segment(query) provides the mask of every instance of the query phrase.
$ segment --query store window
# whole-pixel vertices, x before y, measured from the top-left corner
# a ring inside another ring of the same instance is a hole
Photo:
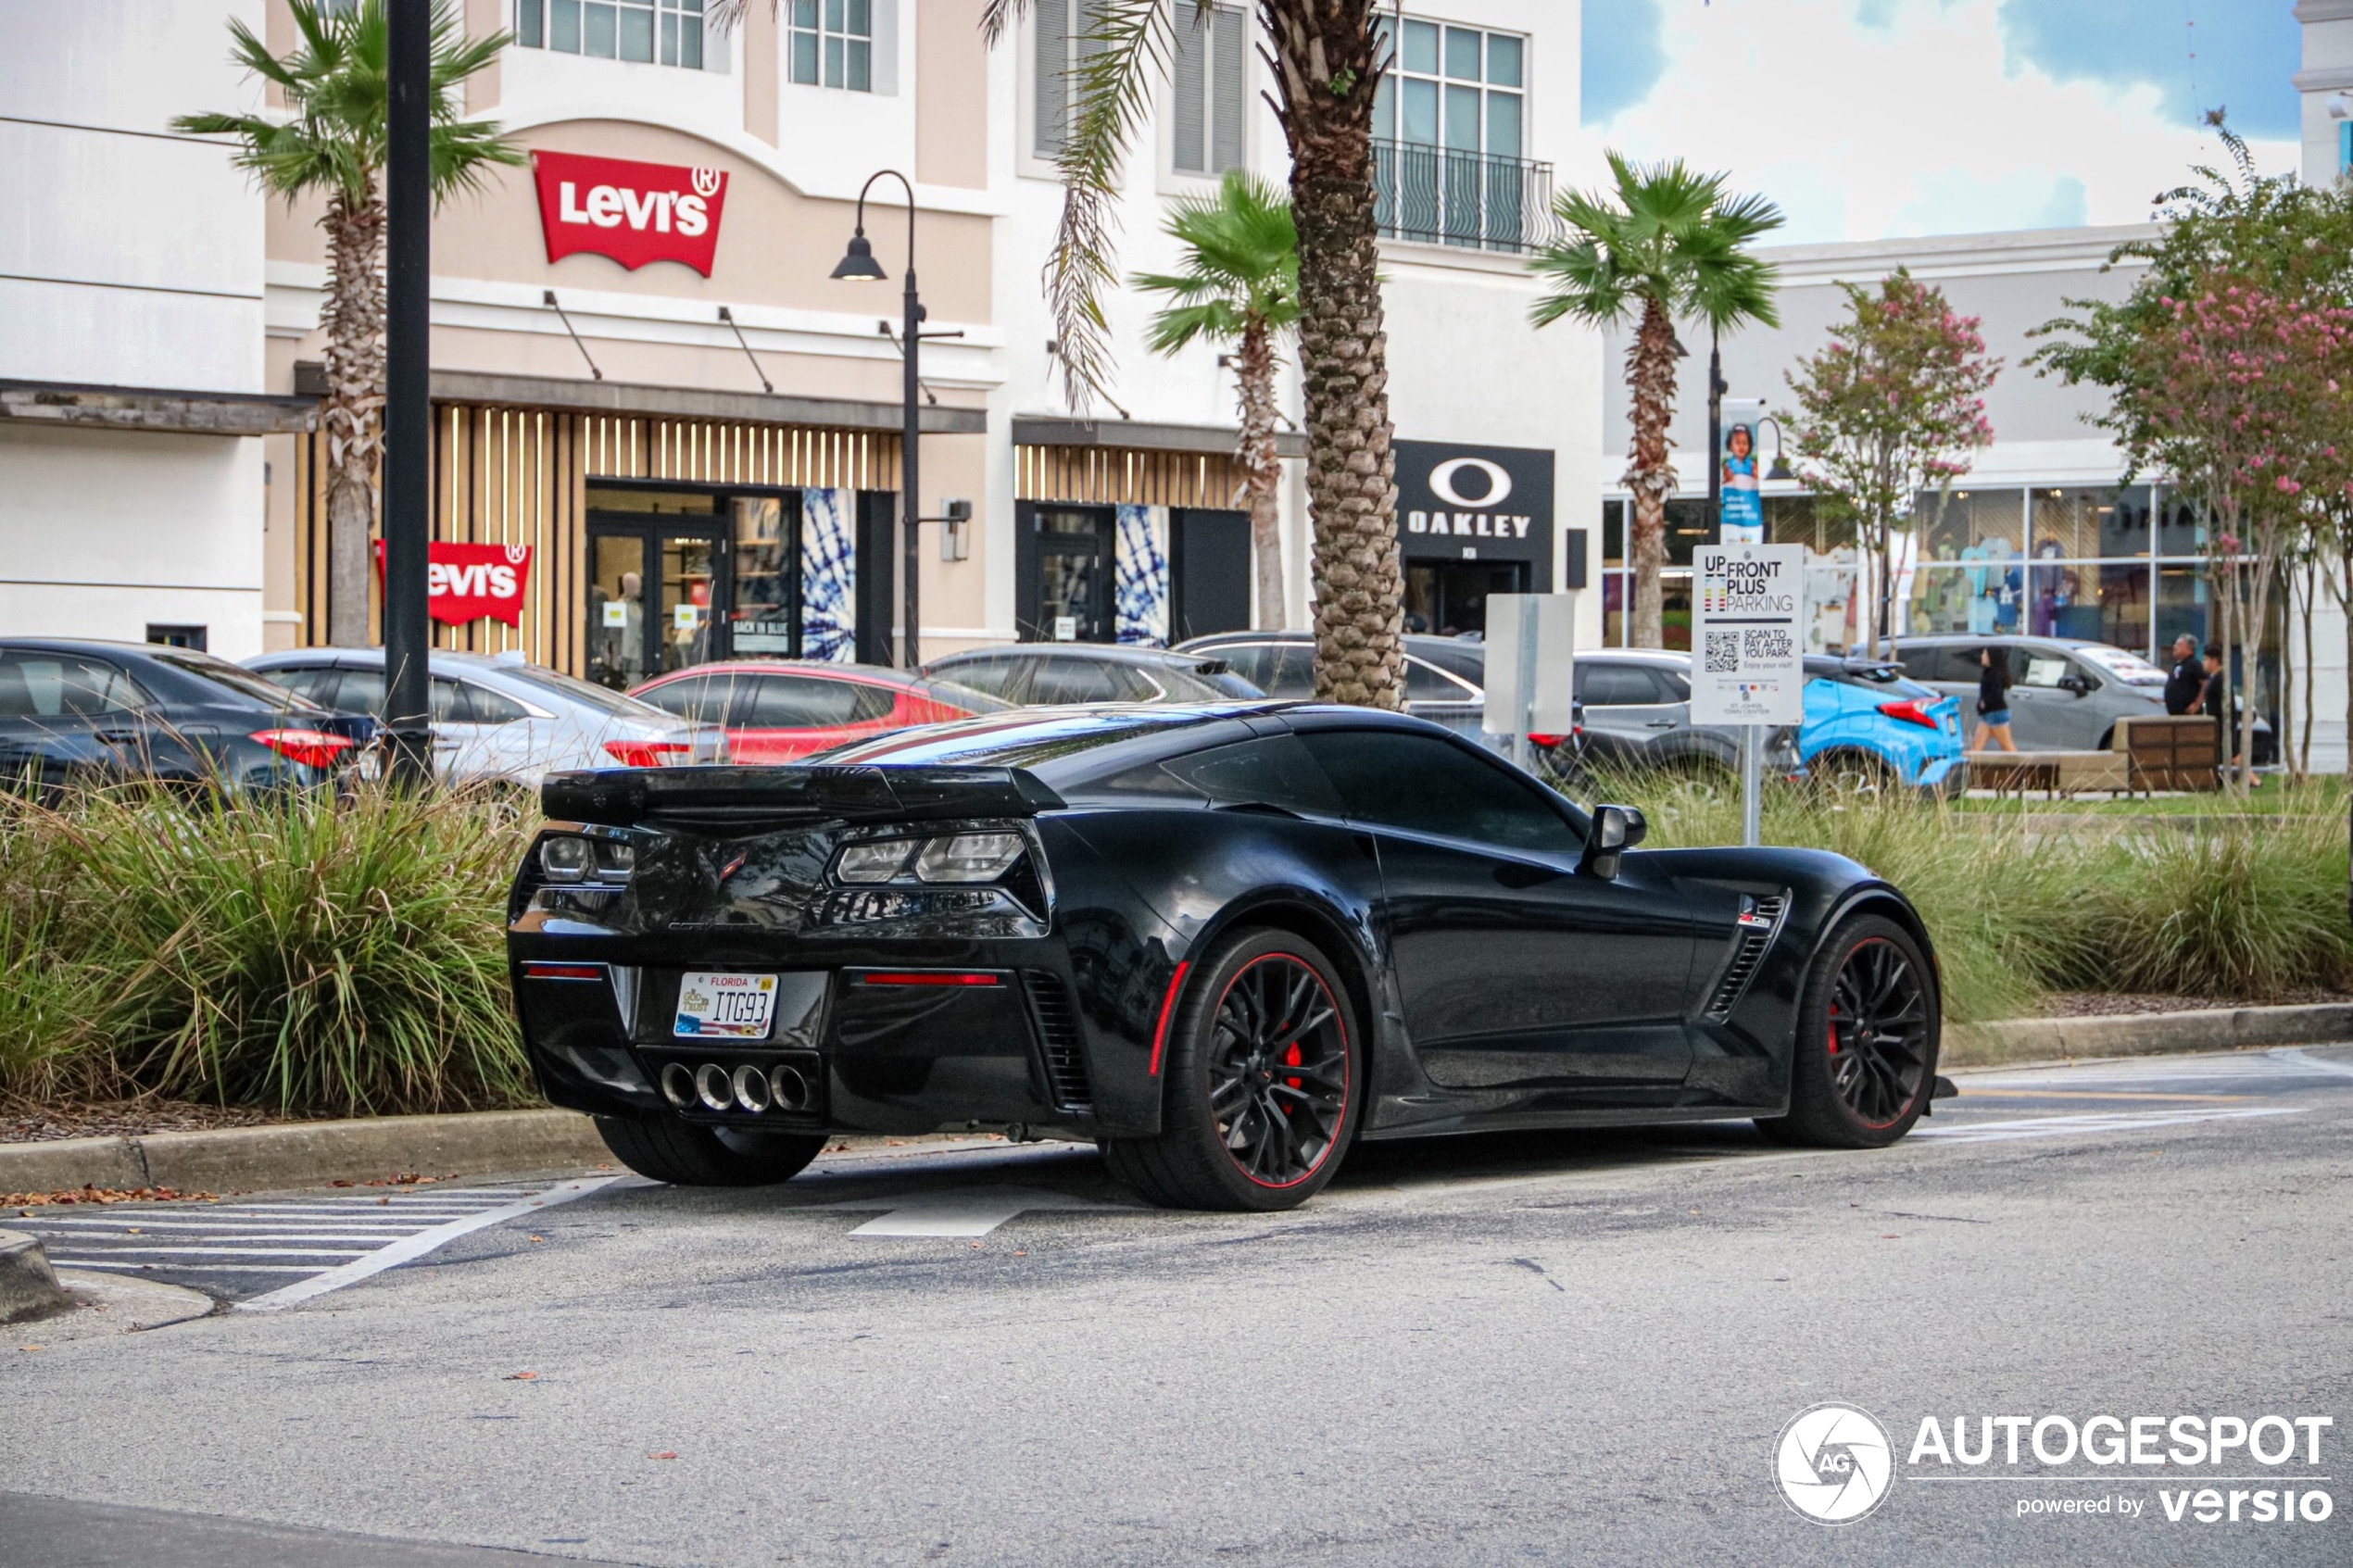
[[[515,31],[520,45],[566,53],[697,69],[704,69],[704,0],[515,0]]]
[[[789,78],[795,84],[822,86],[858,92],[873,92],[873,0],[790,0]]]
[[[1383,18],[1379,24],[1392,60],[1379,85],[1374,114],[1378,222],[1383,234],[1427,243],[1509,250],[1527,249],[1549,203],[1549,169],[1526,160],[1527,39],[1514,35],[1421,19]]]
[[[1205,12],[1190,5],[1180,5],[1174,19],[1176,44],[1173,61],[1173,167],[1180,172],[1217,175],[1246,163],[1245,136],[1247,102],[1248,15],[1240,7],[1219,6]]]

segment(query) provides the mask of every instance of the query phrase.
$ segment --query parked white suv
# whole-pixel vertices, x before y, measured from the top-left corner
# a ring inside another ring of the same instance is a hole
[[[436,650],[430,657],[435,771],[447,782],[502,781],[535,790],[547,772],[574,769],[721,762],[726,759],[724,729],[699,724],[599,685],[529,663],[519,655],[488,656]],[[384,697],[384,650],[331,647],[263,655],[245,661],[246,668],[333,710],[383,718]]]

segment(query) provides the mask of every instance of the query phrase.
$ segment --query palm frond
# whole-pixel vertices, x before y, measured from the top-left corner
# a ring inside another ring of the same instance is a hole
[[[1079,65],[1068,75],[1076,114],[1057,159],[1065,190],[1053,253],[1043,270],[1044,287],[1056,320],[1060,363],[1068,400],[1081,412],[1108,386],[1114,365],[1103,300],[1117,289],[1117,184],[1121,164],[1151,107],[1152,86],[1173,55],[1174,32],[1166,0],[1087,0],[1089,24],[1081,37]]]
[[[1278,332],[1296,325],[1299,318],[1298,236],[1289,200],[1278,188],[1243,169],[1228,170],[1214,195],[1191,196],[1176,203],[1162,230],[1184,247],[1182,274],[1141,274],[1130,279],[1132,288],[1168,296],[1172,303],[1154,316],[1148,330],[1148,345],[1156,354],[1171,354],[1204,336],[1228,342],[1239,340],[1253,323]]]

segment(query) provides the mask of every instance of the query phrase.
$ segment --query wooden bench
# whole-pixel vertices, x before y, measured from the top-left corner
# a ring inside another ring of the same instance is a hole
[[[2111,748],[2130,764],[2133,788],[2139,790],[2213,791],[2220,788],[2223,751],[2219,724],[2214,718],[2204,716],[2158,716],[2118,720]]]
[[[1998,795],[2041,790],[2050,798],[2093,791],[2124,792],[2134,786],[2130,758],[2111,751],[2025,751],[2014,753],[1992,750],[1967,752],[1970,785],[1991,789]]]

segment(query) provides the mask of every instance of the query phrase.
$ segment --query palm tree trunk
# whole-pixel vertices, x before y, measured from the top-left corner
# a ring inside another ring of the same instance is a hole
[[[328,335],[323,366],[328,388],[321,420],[328,445],[329,638],[336,646],[365,646],[370,644],[371,533],[375,512],[375,482],[380,457],[384,362],[384,204],[371,191],[369,200],[356,206],[341,193],[333,199],[324,221],[328,241],[330,284],[321,320]]]
[[[1279,109],[1292,159],[1291,188],[1300,254],[1300,344],[1309,450],[1307,483],[1313,531],[1316,692],[1319,699],[1395,709],[1402,705],[1402,583],[1395,524],[1392,431],[1386,394],[1385,337],[1374,213],[1370,119],[1377,80],[1372,0],[1260,0],[1260,11],[1278,72]]]
[[[1280,629],[1286,620],[1278,503],[1281,473],[1276,438],[1275,356],[1268,326],[1254,317],[1246,327],[1239,346],[1239,400],[1240,430],[1241,498],[1250,517],[1256,573],[1256,610],[1254,624],[1258,629]]]
[[[1671,318],[1658,299],[1648,299],[1628,360],[1628,378],[1632,395],[1633,449],[1623,480],[1633,496],[1633,522],[1628,549],[1634,567],[1632,618],[1628,641],[1630,646],[1664,646],[1661,575],[1665,560],[1665,503],[1679,488],[1670,457],[1668,431],[1676,393],[1676,342]]]

